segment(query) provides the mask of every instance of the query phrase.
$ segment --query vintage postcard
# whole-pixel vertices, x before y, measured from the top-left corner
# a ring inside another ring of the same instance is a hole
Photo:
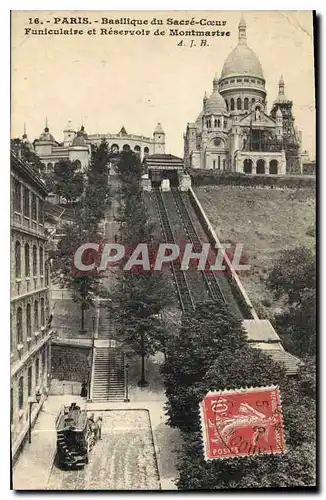
[[[12,489],[58,491],[97,490],[117,491],[266,490],[278,488],[316,488],[316,166],[315,51],[318,20],[313,11],[44,11],[11,12],[11,289],[10,376]]]

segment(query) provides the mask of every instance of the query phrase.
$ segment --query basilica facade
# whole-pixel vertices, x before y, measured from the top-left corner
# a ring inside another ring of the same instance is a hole
[[[215,76],[211,96],[204,95],[202,109],[195,122],[188,123],[184,139],[184,159],[187,167],[254,174],[273,174],[300,173],[300,134],[294,127],[294,119],[292,113],[292,102],[286,98],[284,80],[280,77],[278,94],[269,115],[267,111],[265,80],[261,64],[255,52],[248,46],[246,24],[242,17],[238,26],[238,44],[228,56],[223,66],[220,77]]]

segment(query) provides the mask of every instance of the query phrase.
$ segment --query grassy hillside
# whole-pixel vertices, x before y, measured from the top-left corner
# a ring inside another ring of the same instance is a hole
[[[245,275],[239,275],[247,291],[247,292],[258,312],[268,317],[276,305],[272,301],[272,297],[265,286],[266,277],[274,262],[278,259],[280,251],[286,248],[291,248],[302,244],[312,248],[315,244],[314,228],[315,220],[315,191],[308,189],[295,190],[283,189],[265,189],[248,187],[222,186],[196,188],[196,193],[214,228],[222,241],[230,240],[243,243],[245,252],[247,253],[251,270]]]

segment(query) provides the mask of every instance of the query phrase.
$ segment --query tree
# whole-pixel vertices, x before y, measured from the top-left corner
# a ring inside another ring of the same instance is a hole
[[[89,219],[97,222],[104,218],[106,209],[109,207],[110,201],[110,189],[108,185],[108,163],[113,154],[108,151],[108,144],[104,139],[99,146],[92,146],[91,157],[88,169],[87,170],[87,185],[85,195],[85,203],[89,210]]]
[[[141,359],[141,374],[139,384],[141,387],[147,385],[145,378],[145,357],[154,354],[159,351],[164,352],[168,336],[166,330],[162,312],[170,303],[170,295],[168,286],[162,276],[148,272],[141,274],[133,274],[128,272],[122,271],[113,294],[118,313],[118,330],[123,341],[130,346]]]
[[[177,467],[180,475],[177,484],[179,489],[219,489],[313,485],[315,480],[314,451],[314,426],[315,414],[314,403],[310,393],[312,384],[310,378],[303,372],[298,374],[298,379],[290,379],[286,376],[285,369],[260,350],[250,347],[245,338],[241,325],[237,319],[230,316],[224,305],[215,302],[198,305],[193,317],[185,316],[178,339],[172,340],[169,344],[163,370],[167,399],[166,407],[170,425],[179,427],[182,432],[183,446],[178,458]],[[281,393],[286,443],[289,451],[286,455],[258,455],[205,462],[203,454],[203,445],[199,412],[199,403],[208,391],[216,391],[258,386],[279,385]]]
[[[57,247],[53,255],[54,259],[54,264],[52,273],[53,281],[57,283],[61,286],[67,287],[73,291],[73,300],[81,305],[81,332],[85,333],[85,311],[94,303],[94,299],[101,291],[101,281],[99,276],[92,276],[80,275],[76,272],[74,264],[74,254],[78,247],[84,243],[95,242],[100,244],[102,240],[102,236],[97,229],[97,225],[88,225],[88,220],[86,216],[87,209],[85,207],[75,212],[74,220],[70,223],[66,223],[62,228],[64,235],[58,243]]]
[[[268,278],[267,285],[273,292],[276,298],[282,298],[284,303],[284,308],[282,312],[275,317],[275,324],[277,328],[282,334],[285,346],[289,351],[298,356],[315,355],[316,349],[316,269],[315,256],[312,251],[304,247],[300,247],[282,253],[279,260],[274,266]]]
[[[141,358],[141,374],[139,385],[143,386],[147,385],[145,378],[145,357],[158,351],[164,351],[167,340],[167,333],[162,315],[163,311],[171,302],[171,294],[169,290],[169,286],[161,273],[136,269],[128,271],[120,271],[117,275],[117,283],[112,295],[112,298],[116,305],[117,317],[121,337]],[[122,262],[123,266],[138,243],[150,243],[153,239],[152,231],[153,227],[149,220],[146,206],[144,202],[142,188],[140,182],[142,168],[138,156],[129,151],[122,153],[118,165],[120,184],[121,203],[117,220],[121,223],[120,239],[125,245],[127,254]]]
[[[55,164],[53,173],[51,176],[51,182],[54,188],[54,192],[59,196],[59,202],[61,197],[65,198],[67,202],[76,200],[83,192],[84,186],[83,180],[83,176],[81,172],[77,172],[77,168],[76,163],[69,160],[60,160]]]

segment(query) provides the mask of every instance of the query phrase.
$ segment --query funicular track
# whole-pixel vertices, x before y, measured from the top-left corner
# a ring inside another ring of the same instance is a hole
[[[211,270],[206,268],[201,271],[206,285],[212,299],[218,299],[223,301],[236,316],[242,319],[242,315],[225,277],[223,276],[218,276]],[[177,188],[171,188],[174,200],[178,209],[188,236],[195,252],[200,253],[202,249],[202,242],[197,232],[188,209],[182,196],[189,196],[188,193],[180,193]]]
[[[181,270],[181,262],[178,257],[175,261],[171,262],[171,266],[173,274],[182,311],[187,312],[195,309],[195,306],[188,282],[184,271]],[[153,190],[157,205],[163,233],[166,243],[170,243],[175,244],[175,240],[165,205],[160,189],[155,187]]]

